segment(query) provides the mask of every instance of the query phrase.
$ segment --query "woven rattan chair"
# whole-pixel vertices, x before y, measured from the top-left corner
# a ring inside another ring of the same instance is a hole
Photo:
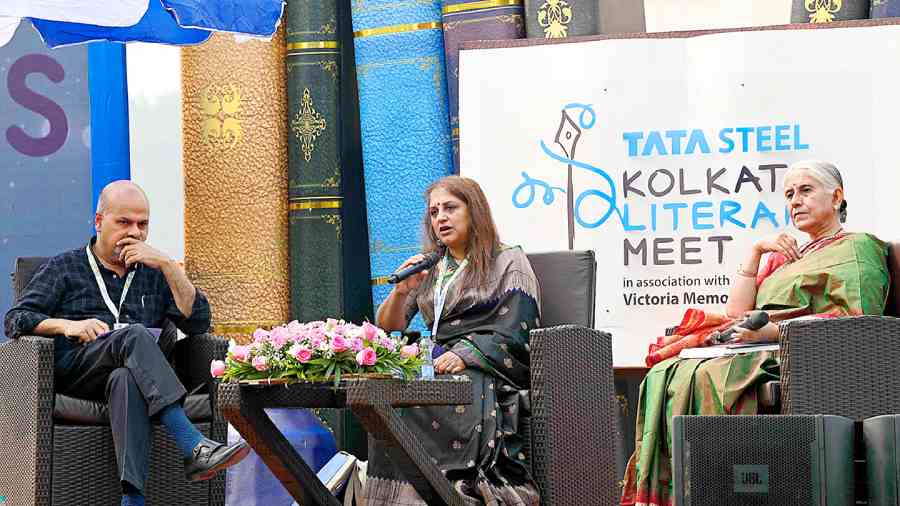
[[[781,347],[781,378],[779,388],[770,385],[761,402],[771,405],[779,405],[782,414],[834,414],[860,420],[869,416],[900,413],[900,376],[896,372],[900,359],[900,265],[900,242],[891,244],[889,264],[892,282],[884,316],[864,316],[790,321],[782,324]]]
[[[24,336],[0,345],[0,467],[0,493],[9,505],[34,505],[111,506],[120,504],[122,492],[116,469],[114,448],[105,405],[73,398],[54,393],[54,343],[52,339]],[[185,479],[181,453],[161,425],[154,425],[149,475],[145,491],[148,505],[225,505],[225,478],[223,472],[208,482],[191,483]],[[176,342],[174,326],[170,324],[160,337],[160,344],[169,355],[181,380],[190,393],[201,390],[213,392],[209,370],[210,360],[226,355],[227,344],[224,339],[204,334],[189,337]],[[185,403],[186,412],[204,434],[219,441],[225,441],[228,427],[208,393],[189,395]],[[18,258],[13,275],[13,288],[16,300],[38,267],[45,262],[47,258]]]
[[[555,506],[610,505],[618,503],[619,495],[617,469],[617,421],[613,376],[611,335],[593,329],[595,312],[596,263],[593,251],[563,251],[528,255],[541,288],[541,329],[531,331],[531,380],[530,461],[535,478],[541,490],[543,504]]]

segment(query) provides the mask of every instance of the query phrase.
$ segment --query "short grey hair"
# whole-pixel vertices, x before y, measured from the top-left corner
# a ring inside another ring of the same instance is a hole
[[[801,170],[807,170],[811,176],[824,186],[829,191],[833,192],[838,188],[844,189],[842,177],[836,166],[832,163],[819,160],[803,160],[794,163],[789,166],[785,174],[785,178],[794,171]],[[839,219],[841,223],[846,222],[847,212],[847,202],[845,198],[840,204],[838,209]]]

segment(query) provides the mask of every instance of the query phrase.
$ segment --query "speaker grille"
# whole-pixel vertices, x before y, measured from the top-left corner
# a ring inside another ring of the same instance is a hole
[[[815,495],[812,471],[816,434],[816,416],[689,416],[684,418],[685,465],[689,467],[685,476],[685,492],[691,506],[750,505],[813,505]]]

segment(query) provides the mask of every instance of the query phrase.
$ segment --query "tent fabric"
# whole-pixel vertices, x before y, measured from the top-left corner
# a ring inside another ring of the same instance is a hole
[[[129,25],[123,25],[123,20],[104,15],[93,19],[83,13],[78,19],[63,12],[50,17],[43,8],[9,10],[11,17],[14,12],[18,17],[29,17],[47,45],[52,48],[100,40],[116,42],[128,42],[135,41],[181,45],[191,45],[205,42],[210,36],[212,31],[228,32],[258,37],[271,37],[277,29],[284,7],[284,0],[142,0],[144,5],[143,15]],[[107,3],[109,0],[76,0],[73,4],[82,5],[82,11],[102,12],[104,8],[96,7],[92,10],[85,5],[91,3]],[[44,4],[57,3],[62,0],[37,0],[36,7],[44,7]],[[138,0],[125,0],[125,3],[132,3]],[[13,0],[17,4],[22,0]]]
[[[265,37],[271,37],[277,29],[283,10],[284,0],[163,0],[164,5],[174,14],[179,26],[229,32]]]
[[[32,18],[32,23],[39,33],[48,47],[53,48],[93,41],[129,42],[134,41],[180,45],[189,45],[203,43],[211,36],[211,32],[207,30],[184,28],[178,25],[173,16],[165,8],[160,0],[151,0],[146,12],[136,25],[125,27],[113,27],[79,23],[63,22]]]
[[[58,21],[122,27],[135,25],[146,13],[150,0],[1,0],[0,5],[0,17],[35,18]]]

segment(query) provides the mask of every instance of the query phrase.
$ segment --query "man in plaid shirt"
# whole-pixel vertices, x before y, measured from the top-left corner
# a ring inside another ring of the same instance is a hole
[[[5,315],[6,336],[39,335],[55,338],[55,382],[58,393],[107,402],[123,493],[122,505],[144,505],[143,491],[149,459],[151,418],[158,417],[179,445],[184,456],[186,477],[193,481],[209,479],[217,472],[239,462],[250,450],[244,442],[229,446],[205,438],[187,418],[181,404],[187,393],[156,342],[157,336],[148,329],[161,327],[167,318],[188,335],[208,331],[211,318],[209,304],[205,296],[197,290],[174,260],[145,243],[149,225],[149,202],[142,189],[129,181],[116,181],[103,188],[95,217],[96,236],[87,246],[58,255],[39,268],[15,306]]]

